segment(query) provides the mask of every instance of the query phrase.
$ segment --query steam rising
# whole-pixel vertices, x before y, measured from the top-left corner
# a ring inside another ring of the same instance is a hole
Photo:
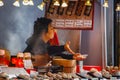
[[[27,38],[31,36],[33,29],[34,22],[37,18],[38,17],[43,16],[44,14],[44,10],[43,12],[39,11],[40,10],[36,8],[38,7],[23,6],[23,5],[19,8],[17,8],[9,4],[13,4],[9,2],[12,0],[8,0],[5,2],[9,3],[4,6],[0,8],[0,48],[4,48],[10,50],[10,51],[12,55],[16,55],[16,53],[21,52],[25,49],[26,45],[25,41],[26,41]],[[36,3],[38,3],[37,0]]]

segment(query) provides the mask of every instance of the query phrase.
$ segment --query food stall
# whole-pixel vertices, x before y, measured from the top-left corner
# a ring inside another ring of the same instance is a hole
[[[84,65],[83,64],[84,60],[77,61],[75,60],[70,60],[56,57],[52,57],[52,58],[47,65],[35,67],[33,62],[33,58],[31,55],[31,53],[26,53],[18,52],[17,55],[16,54],[14,58],[12,55],[11,56],[8,50],[4,49],[0,49],[0,80],[116,80],[120,78],[120,71],[119,73],[120,68],[117,66],[107,66],[104,68],[100,66]],[[52,1],[52,0],[47,2],[47,0],[43,0],[42,5],[46,4],[46,11],[45,16],[52,19],[53,21],[52,25],[57,29],[61,29],[65,30],[69,29],[70,30],[92,30],[94,27],[93,23],[94,15],[94,0],[91,0],[91,1],[92,4],[89,4],[87,5],[86,1],[90,1],[90,0],[72,0],[66,2],[68,2],[68,6],[64,8],[59,6],[54,6],[54,4]],[[83,56],[86,56],[86,60],[89,55],[83,54]],[[43,57],[42,59],[44,59]]]

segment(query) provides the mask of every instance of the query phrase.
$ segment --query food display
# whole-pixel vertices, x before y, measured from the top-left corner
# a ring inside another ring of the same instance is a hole
[[[90,80],[95,79],[102,80],[100,79],[105,80],[111,80],[111,77],[116,77],[118,80],[120,76],[120,72],[118,67],[117,66],[115,67],[111,66],[107,66],[104,70],[103,68],[102,71],[98,71],[97,69],[93,68],[92,68],[88,71],[89,70],[84,70],[79,73],[71,73],[59,72],[55,73],[50,71],[48,71],[44,73],[39,72],[35,71],[35,73],[30,73],[29,75],[21,74],[17,75],[13,77],[9,77],[9,75],[7,73],[3,72],[0,73],[0,80],[21,80],[19,79],[26,80],[77,80],[86,79]],[[114,73],[111,73],[112,70],[115,70]]]
[[[79,80],[84,79],[91,80],[95,79],[96,80],[113,80],[120,79],[120,67],[116,66],[106,66],[104,69],[100,70],[97,68],[93,66],[94,67],[92,67],[88,70],[86,69],[85,71],[83,67],[84,65],[82,67],[83,69],[78,72],[76,72],[76,67],[77,65],[76,60],[70,60],[57,57],[53,57],[45,66],[37,66],[33,68],[25,68],[25,64],[24,66],[18,66],[20,67],[16,66],[12,67],[4,66],[0,66],[0,80]],[[25,60],[31,60],[31,54],[29,53],[24,53],[24,56],[23,53],[18,53],[16,57],[18,61],[18,59],[19,59],[23,60],[23,64],[24,63],[24,59]],[[89,56],[85,54],[80,56],[80,57],[82,56],[83,58]],[[26,65],[30,65],[29,61],[28,63],[27,61]],[[16,62],[19,63],[19,61]],[[112,79],[115,78],[117,79]],[[80,65],[82,65],[81,63]],[[12,59],[11,60],[12,62]]]

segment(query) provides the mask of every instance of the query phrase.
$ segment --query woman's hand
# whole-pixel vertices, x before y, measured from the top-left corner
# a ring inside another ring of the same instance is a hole
[[[73,59],[74,59],[78,61],[86,59],[87,56],[81,55],[80,53],[76,53],[73,55]]]
[[[71,50],[70,45],[70,41],[67,41],[64,46],[64,49],[72,54],[75,54],[75,52]]]

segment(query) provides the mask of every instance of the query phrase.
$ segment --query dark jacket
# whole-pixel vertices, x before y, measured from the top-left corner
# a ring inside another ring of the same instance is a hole
[[[40,38],[38,38],[34,36],[35,37],[31,37],[26,41],[27,45],[26,50],[25,48],[24,52],[29,52],[33,55],[46,54],[46,53],[51,56],[61,56],[62,58],[69,59],[73,59],[73,55],[68,53],[64,50],[64,46],[52,46],[48,43],[46,43]]]

